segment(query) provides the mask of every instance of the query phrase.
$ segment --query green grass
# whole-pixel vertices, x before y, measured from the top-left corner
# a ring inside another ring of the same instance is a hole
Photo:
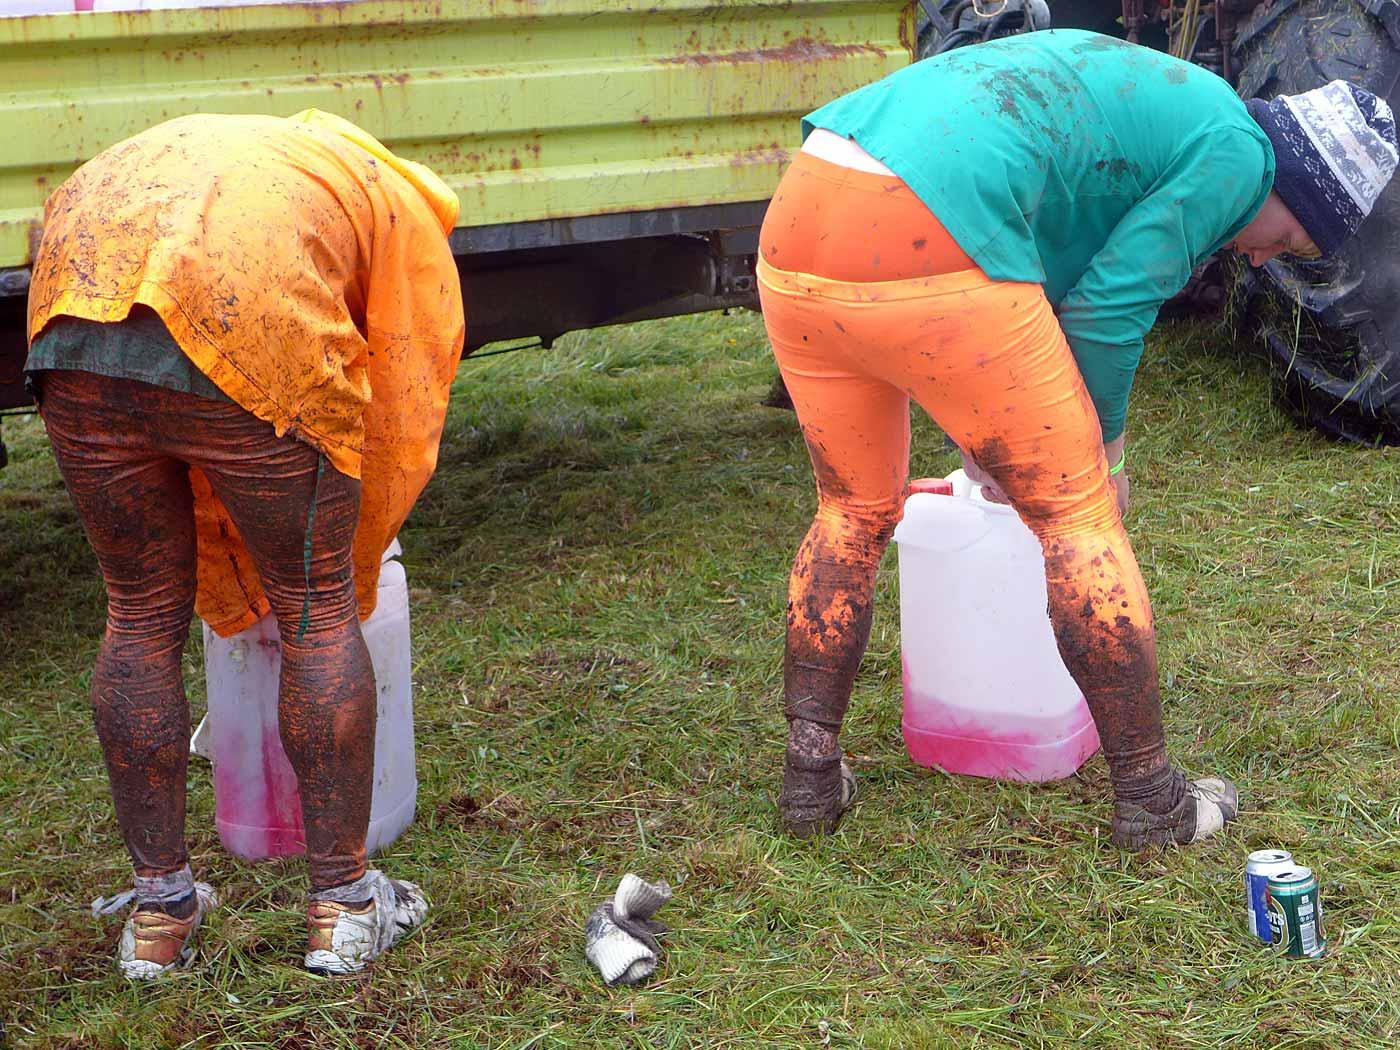
[[[423,884],[434,902],[430,925],[358,980],[318,980],[300,972],[300,864],[243,865],[218,849],[207,765],[192,768],[190,832],[196,867],[227,899],[210,921],[198,970],[152,988],[128,988],[110,967],[118,923],[90,918],[85,904],[128,879],[84,698],[104,607],[95,569],[35,421],[4,423],[14,462],[0,477],[0,1005],[12,1045],[48,1047],[1052,1047],[1385,1047],[1400,1038],[1400,676],[1396,623],[1400,616],[1400,456],[1330,444],[1293,426],[1269,405],[1267,376],[1203,328],[1166,329],[1152,340],[1132,408],[1133,536],[1155,602],[1171,747],[1190,768],[1236,776],[1249,806],[1237,828],[1195,850],[1122,855],[1106,842],[1107,778],[1100,758],[1069,782],[1024,787],[952,777],[910,765],[899,734],[899,636],[893,553],[882,570],[876,625],[844,738],[862,781],[861,803],[834,838],[803,846],[774,832],[781,738],[780,647],[787,568],[814,505],[809,468],[793,416],[758,405],[773,372],[757,317],[690,318],[572,336],[553,351],[466,362],[459,376],[439,472],[402,536],[413,601],[421,790],[418,821],[380,863]],[[1284,844],[1320,872],[1334,953],[1320,964],[1278,960],[1243,936],[1239,878],[1248,849]],[[581,955],[581,922],[626,870],[671,879],[678,892],[660,916],[673,928],[658,976],[642,989],[603,989]],[[946,474],[956,459],[923,419],[916,424],[915,474]],[[195,710],[203,706],[199,649],[192,642],[186,664]]]

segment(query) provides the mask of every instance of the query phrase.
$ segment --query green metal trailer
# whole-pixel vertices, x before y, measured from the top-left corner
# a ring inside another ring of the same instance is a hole
[[[440,0],[355,1],[0,17],[0,407],[23,404],[24,296],[47,194],[82,162],[119,140],[160,121],[193,112],[290,114],[310,106],[336,112],[362,125],[397,152],[431,166],[458,192],[462,203],[460,225],[451,236],[465,295],[469,350],[506,338],[553,338],[570,330],[725,307],[756,305],[753,271],[758,225],[777,179],[799,140],[798,119],[806,110],[911,62],[915,14],[907,0]]]

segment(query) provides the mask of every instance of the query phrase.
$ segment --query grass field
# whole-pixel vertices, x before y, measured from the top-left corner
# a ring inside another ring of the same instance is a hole
[[[570,336],[554,350],[466,362],[460,372],[439,471],[401,538],[414,602],[420,791],[418,820],[380,864],[425,886],[434,903],[429,925],[360,979],[319,980],[300,971],[302,870],[297,862],[248,866],[223,855],[213,832],[209,767],[192,767],[190,836],[197,870],[223,891],[194,971],[152,988],[128,988],[111,968],[118,923],[90,918],[86,902],[127,882],[85,696],[104,603],[95,568],[35,421],[4,421],[13,461],[0,477],[0,1007],[11,1045],[41,1047],[1001,1047],[1391,1047],[1400,1039],[1400,455],[1333,445],[1295,428],[1271,406],[1262,365],[1220,348],[1208,329],[1170,328],[1155,334],[1133,399],[1131,465],[1135,486],[1130,528],[1156,606],[1170,744],[1189,769],[1235,776],[1248,806],[1236,828],[1193,851],[1123,855],[1107,843],[1107,777],[1098,757],[1070,781],[1026,787],[958,778],[911,766],[901,745],[899,636],[894,553],[883,568],[876,624],[844,739],[862,782],[861,802],[836,836],[805,846],[776,834],[774,802],[781,772],[780,645],[787,568],[814,505],[809,469],[793,416],[759,406],[773,372],[757,317],[701,317]],[[1239,881],[1248,850],[1284,845],[1320,872],[1333,953],[1319,964],[1277,960],[1245,940]],[[659,915],[673,928],[657,978],[641,989],[605,990],[582,957],[581,923],[626,870],[673,881],[677,896]],[[946,474],[956,459],[925,419],[916,422],[915,474]],[[185,664],[196,717],[203,704],[199,646],[192,641]]]

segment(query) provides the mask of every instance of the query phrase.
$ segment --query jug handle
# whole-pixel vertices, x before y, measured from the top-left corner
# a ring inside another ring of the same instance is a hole
[[[927,550],[949,553],[964,549],[981,540],[991,528],[986,511],[990,505],[955,496],[950,482],[943,479],[924,479],[942,483],[925,489],[917,489],[911,483],[909,495],[940,494],[951,497],[943,509],[946,520],[944,526],[929,534],[926,526],[919,530],[919,539],[909,535],[910,524],[906,518],[896,529],[894,539],[896,543],[913,545]]]

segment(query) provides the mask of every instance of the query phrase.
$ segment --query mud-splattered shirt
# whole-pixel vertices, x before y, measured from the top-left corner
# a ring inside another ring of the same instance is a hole
[[[1031,33],[962,49],[920,62],[822,107],[803,119],[804,135],[817,126],[847,136],[898,174],[935,214],[968,254],[992,279],[1041,283],[1056,312],[1097,408],[1106,441],[1120,435],[1143,339],[1163,302],[1183,287],[1195,265],[1230,241],[1259,212],[1274,181],[1274,156],[1268,140],[1226,82],[1205,70],[1146,48],[1076,29]]]
[[[448,394],[465,338],[459,279],[446,237],[457,217],[457,197],[431,171],[394,155],[352,123],[309,110],[292,118],[199,115],[174,119],[119,143],[84,165],[50,197],[30,291],[28,331],[31,343],[55,316],[110,323],[124,319],[136,303],[153,308],[193,365],[240,406],[320,449],[334,469],[363,481],[354,557],[361,616],[374,609],[380,560],[435,467]],[[221,634],[235,634],[269,610],[255,571],[226,511],[198,471],[193,471],[199,550],[197,611]]]

